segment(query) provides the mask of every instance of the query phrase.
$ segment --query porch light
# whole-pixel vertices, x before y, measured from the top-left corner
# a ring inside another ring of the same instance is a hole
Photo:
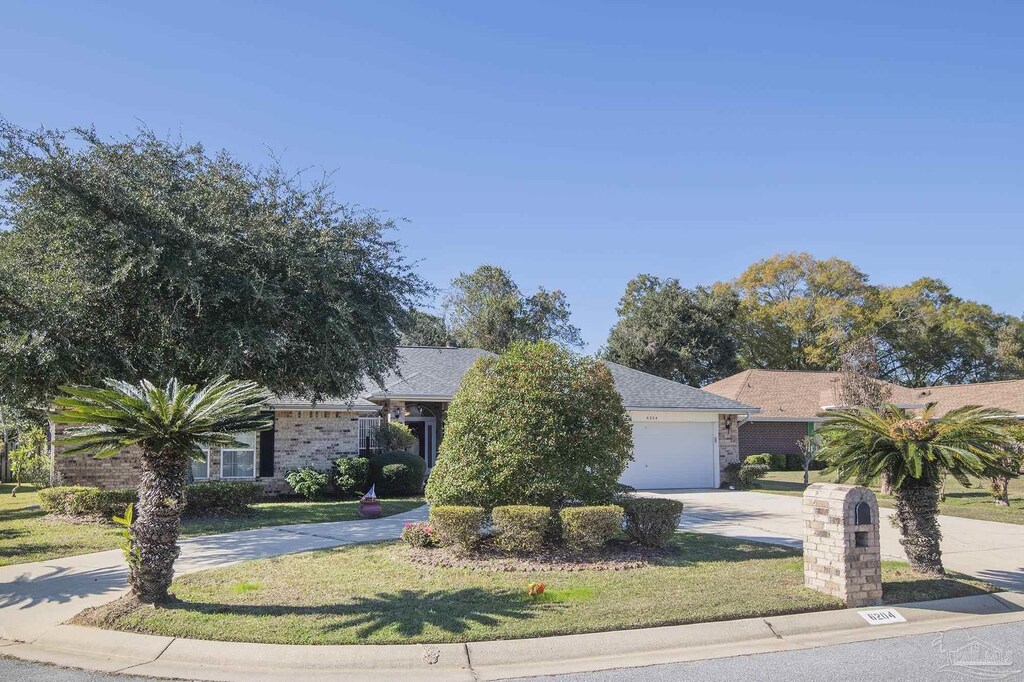
[[[729,431],[732,427],[732,423],[733,419],[731,415],[727,415],[725,418],[725,429]]]

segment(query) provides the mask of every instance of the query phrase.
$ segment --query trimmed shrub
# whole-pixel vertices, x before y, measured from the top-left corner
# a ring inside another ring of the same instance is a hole
[[[561,510],[559,514],[562,526],[562,536],[567,546],[576,551],[590,551],[599,549],[622,531],[623,508],[617,505],[568,507]]]
[[[682,502],[676,500],[657,498],[632,498],[623,504],[625,524],[624,529],[628,537],[638,544],[649,547],[664,547],[668,545],[677,529],[684,506]]]
[[[771,454],[771,461],[769,465],[772,471],[785,471],[787,468],[787,459],[786,454]]]
[[[798,471],[803,469],[803,458],[800,454],[787,453],[785,456],[785,466],[787,471]]]
[[[407,452],[397,451],[375,454],[369,459],[370,475],[370,482],[376,486],[376,493],[379,497],[392,496],[413,496],[421,493],[426,469],[424,460],[416,454]]]
[[[485,519],[485,512],[483,508],[470,506],[439,505],[431,508],[429,515],[430,523],[440,544],[453,546],[462,551],[467,552],[472,550],[479,541],[483,524]]]
[[[425,490],[430,504],[476,504],[488,509],[509,504],[557,507],[570,500],[593,504],[611,499],[632,452],[632,426],[607,366],[594,359],[577,356],[549,340],[534,343],[516,342],[498,357],[480,357],[466,373],[449,407],[438,458]]]
[[[100,515],[107,519],[123,514],[128,504],[137,504],[137,492],[132,489],[102,490],[96,487],[76,486],[63,486],[39,490],[40,507],[48,513],[75,516]],[[257,482],[238,482],[213,481],[187,485],[185,489],[186,506],[183,513],[190,516],[200,516],[213,513],[238,513],[246,510],[248,506],[262,498],[263,487]]]
[[[738,462],[731,462],[722,469],[721,476],[721,481],[720,488],[740,487],[739,472],[742,465]]]
[[[370,463],[366,457],[343,457],[335,460],[335,487],[338,494],[348,496],[358,495],[366,491],[368,486]]]
[[[434,546],[436,542],[435,532],[429,523],[421,522],[416,522],[412,523],[406,523],[401,534],[401,539],[407,544],[413,547],[425,548]]]
[[[492,511],[492,521],[496,531],[495,542],[499,549],[510,553],[519,554],[534,553],[540,550],[543,545],[545,534],[551,523],[551,511],[548,507],[523,505],[497,506]]]
[[[739,485],[743,488],[751,488],[757,485],[757,480],[764,477],[769,471],[768,466],[761,464],[744,464],[739,469],[738,473]]]
[[[300,469],[289,471],[284,478],[294,492],[308,499],[317,499],[323,496],[329,484],[329,474],[310,467],[304,467]]]
[[[762,464],[768,466],[772,466],[773,456],[768,453],[763,453],[761,454],[751,455],[745,458],[743,462],[745,464]]]
[[[385,452],[408,451],[417,443],[416,437],[408,426],[400,422],[388,421],[383,421],[378,427],[373,430],[373,434],[376,446],[379,450]]]
[[[247,511],[249,506],[262,498],[264,490],[262,484],[252,481],[211,481],[187,485],[185,489],[186,506],[184,512],[190,516],[200,516],[212,514],[238,514]]]
[[[59,486],[45,489],[38,491],[40,507],[48,513],[72,516],[80,516],[96,513],[96,500],[99,489],[94,487],[76,486]]]
[[[132,489],[116,489],[112,490],[97,490],[95,496],[94,501],[96,513],[102,516],[106,519],[110,519],[115,516],[123,516],[128,505],[131,504],[137,504],[138,494],[136,490]]]

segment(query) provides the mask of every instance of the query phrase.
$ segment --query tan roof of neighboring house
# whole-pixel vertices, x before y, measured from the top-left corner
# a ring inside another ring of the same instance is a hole
[[[754,419],[765,419],[802,421],[815,418],[824,405],[834,404],[834,386],[840,375],[836,372],[769,370],[748,370],[703,387],[702,389],[745,404],[761,407],[761,412]]]
[[[773,370],[746,370],[704,387],[702,389],[745,404],[760,407],[761,413],[752,417],[753,420],[785,420],[804,421],[816,418],[825,406],[834,406],[839,402],[836,391],[840,372]],[[994,382],[919,388],[907,388],[891,383],[893,403],[914,407],[935,401],[938,416],[958,407],[974,404],[1007,409],[1024,416],[1024,380]]]
[[[937,415],[941,415],[953,409],[968,405],[980,405],[1000,408],[1012,411],[1017,415],[1024,415],[1024,380],[1008,380],[1002,381],[908,389],[904,389],[913,401],[920,403],[936,402]]]

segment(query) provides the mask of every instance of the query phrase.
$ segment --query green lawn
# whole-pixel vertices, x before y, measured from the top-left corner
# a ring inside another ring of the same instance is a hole
[[[300,644],[451,642],[529,637],[700,622],[840,608],[838,600],[804,588],[802,553],[788,548],[707,535],[676,533],[680,556],[657,565],[625,571],[525,572],[490,572],[426,566],[411,561],[400,542],[356,545],[247,562],[226,568],[196,573],[176,579],[171,589],[178,599],[169,606],[154,608],[123,600],[80,615],[74,622],[146,633],[205,639]],[[971,579],[927,579],[910,573],[905,563],[884,562],[885,598],[888,603],[978,594],[994,589]],[[530,582],[544,582],[548,588],[541,599],[534,601],[525,593]]]
[[[32,487],[22,488],[15,498],[11,496],[12,484],[0,485],[0,566],[29,562],[113,549],[120,546],[121,540],[116,527],[92,524],[78,524],[50,521],[42,510],[28,508],[38,504],[38,496]],[[352,520],[357,518],[357,501],[329,501],[319,502],[288,501],[260,503],[254,506],[253,512],[244,516],[197,519],[182,522],[182,535],[186,537],[280,525]],[[423,504],[421,498],[384,500],[382,504],[385,516],[411,510]]]
[[[1010,481],[1010,507],[997,507],[988,490],[987,481],[980,481],[970,488],[965,488],[951,477],[947,477],[945,488],[946,498],[940,505],[940,514],[981,520],[1020,524],[1024,524],[1024,486],[1020,479]],[[770,473],[759,482],[761,492],[790,495],[802,495],[804,488],[802,471],[775,471]],[[881,507],[894,507],[892,496],[882,495],[878,486],[873,486]],[[811,471],[810,482],[835,482],[832,478],[825,476],[819,471]]]

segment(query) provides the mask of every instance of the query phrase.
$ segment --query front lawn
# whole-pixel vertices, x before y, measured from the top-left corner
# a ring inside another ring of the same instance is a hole
[[[1019,478],[1010,481],[1010,507],[1001,507],[996,505],[988,490],[988,481],[976,481],[973,487],[965,488],[951,477],[947,477],[945,486],[946,500],[940,503],[940,514],[989,521],[1019,524],[1024,524],[1024,485]],[[759,492],[802,496],[804,489],[802,471],[773,471],[759,481]],[[895,505],[891,496],[882,495],[878,486],[873,486],[880,506],[890,508]],[[810,471],[810,483],[835,481],[818,471]]]
[[[700,622],[840,608],[839,601],[803,587],[803,554],[790,548],[698,534],[676,533],[678,557],[633,570],[497,572],[427,566],[410,561],[407,547],[398,543],[356,545],[247,562],[226,568],[196,573],[176,579],[171,590],[179,600],[166,607],[141,606],[126,599],[80,615],[74,622],[154,634],[217,640],[301,644],[452,642],[529,637]],[[885,598],[888,603],[979,594],[994,588],[968,578],[931,580],[912,574],[904,563],[884,562]],[[548,588],[537,601],[527,596],[528,583],[544,582]]]
[[[46,518],[45,512],[38,508],[38,496],[34,488],[23,486],[16,497],[11,496],[12,484],[0,485],[0,566],[30,562],[114,549],[120,546],[121,539],[117,528],[111,525],[59,522]],[[285,501],[254,504],[252,513],[236,517],[203,518],[183,521],[182,536],[187,537],[280,525],[357,520],[358,501],[326,501],[320,502]],[[423,504],[422,498],[382,500],[384,515],[391,515],[411,510]]]

